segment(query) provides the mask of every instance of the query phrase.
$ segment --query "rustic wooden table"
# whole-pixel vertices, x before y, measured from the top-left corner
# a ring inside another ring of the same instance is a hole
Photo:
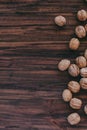
[[[71,127],[67,122],[66,117],[73,111],[68,104],[64,103],[61,97],[61,94],[64,88],[66,88],[69,80],[72,79],[67,72],[61,73],[63,72],[58,71],[57,66],[58,61],[63,58],[68,58],[73,61],[75,57],[82,54],[86,47],[87,42],[87,38],[81,41],[81,46],[77,52],[73,52],[68,49],[68,44],[70,39],[75,35],[74,30],[76,25],[81,24],[76,18],[76,12],[80,9],[87,9],[87,4],[82,1],[84,0],[64,0],[66,1],[58,0],[0,0],[0,130],[77,130],[77,128],[80,130],[87,130],[87,117],[84,113],[82,109],[78,111],[81,116],[81,122],[79,125]],[[54,22],[54,17],[61,14],[65,16],[67,20],[67,26],[63,28],[57,27]],[[87,91],[81,91],[77,96],[83,100],[83,104],[87,103]],[[79,80],[79,78],[76,79]]]

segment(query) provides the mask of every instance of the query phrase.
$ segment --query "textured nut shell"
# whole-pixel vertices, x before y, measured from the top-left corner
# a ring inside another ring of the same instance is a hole
[[[86,115],[87,113],[87,103],[84,107],[84,111]]]
[[[66,23],[66,21],[65,17],[61,16],[59,16],[55,17],[55,20],[54,20],[57,25],[60,26],[64,26]]]
[[[67,119],[70,125],[75,125],[79,123],[81,119],[78,113],[73,113],[69,115]]]
[[[84,38],[86,35],[86,31],[84,27],[80,25],[81,26],[77,26],[75,30],[76,35],[80,38]]]
[[[74,109],[80,109],[82,105],[82,101],[80,99],[76,98],[72,98],[70,102],[70,106]]]
[[[87,61],[87,48],[84,53],[84,55]]]
[[[65,89],[62,94],[63,99],[65,102],[69,102],[71,100],[72,96],[72,94],[70,90],[69,89]]]
[[[69,67],[68,71],[71,76],[76,77],[79,75],[79,67],[75,64],[71,64]]]
[[[69,43],[69,48],[72,50],[77,50],[79,48],[80,42],[77,38],[72,38]]]
[[[86,33],[87,31],[87,25],[86,23],[85,27]]]
[[[87,78],[81,78],[80,81],[80,85],[82,89],[86,89],[87,91]]]
[[[80,91],[80,84],[78,82],[74,81],[70,81],[68,84],[68,88],[71,92],[76,93]]]
[[[87,67],[80,69],[80,75],[85,78],[87,77]]]
[[[77,12],[77,16],[80,21],[85,21],[87,18],[87,12],[86,11],[82,9],[83,10],[80,10]]]
[[[60,61],[58,65],[58,69],[62,71],[63,71],[67,70],[70,64],[70,60],[66,59],[64,59]]]
[[[76,63],[79,68],[83,68],[86,67],[87,63],[86,59],[84,58],[86,57],[80,56],[76,58]]]

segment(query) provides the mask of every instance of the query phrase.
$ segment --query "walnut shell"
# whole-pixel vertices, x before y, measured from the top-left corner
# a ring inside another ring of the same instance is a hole
[[[68,69],[69,74],[74,77],[77,77],[79,74],[79,67],[75,64],[71,64]]]
[[[80,84],[81,88],[87,90],[87,78],[81,78],[80,80]]]
[[[70,81],[68,84],[68,88],[71,92],[76,93],[80,91],[80,84],[78,82],[74,81]]]
[[[87,116],[87,103],[84,107],[84,111]]]
[[[84,38],[86,35],[86,31],[84,27],[80,25],[76,27],[75,31],[76,35],[80,38]]]
[[[76,63],[79,68],[83,68],[86,67],[87,63],[86,59],[84,58],[86,57],[80,56],[76,58]]]
[[[70,90],[69,89],[65,89],[62,94],[63,99],[65,102],[69,102],[71,100],[72,96],[72,94]]]
[[[55,21],[54,19],[55,23],[59,26],[63,26],[66,25],[66,18],[60,15],[60,16],[55,17]]]
[[[87,18],[87,12],[86,11],[82,9],[83,10],[79,10],[77,13],[77,16],[78,20],[83,21],[85,21]]]
[[[62,59],[59,63],[58,65],[58,69],[61,71],[63,71],[67,70],[70,64],[70,60],[66,59]]]
[[[80,99],[76,98],[73,98],[70,100],[70,104],[71,108],[76,109],[80,109],[82,105],[82,101]]]
[[[80,75],[85,78],[87,77],[87,67],[80,69]]]
[[[70,125],[74,125],[78,124],[81,120],[81,119],[78,113],[73,113],[69,115],[67,119]]]
[[[80,45],[80,41],[76,38],[72,38],[69,43],[69,48],[72,50],[77,50],[78,49]]]
[[[87,31],[87,25],[86,23],[85,27],[86,33]]]

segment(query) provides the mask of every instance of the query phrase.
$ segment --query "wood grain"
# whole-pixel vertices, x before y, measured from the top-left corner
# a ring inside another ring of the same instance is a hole
[[[77,52],[73,52],[68,49],[68,44],[71,37],[75,36],[74,31],[76,25],[81,24],[86,24],[79,22],[76,18],[76,12],[80,9],[87,9],[87,4],[82,1],[84,0],[68,0],[64,1],[58,0],[14,0],[0,0],[0,130],[78,130],[87,130],[87,118],[84,113],[83,108],[78,111],[81,116],[81,122],[79,125],[72,127],[68,124],[66,119],[69,114],[73,111],[68,104],[64,103],[61,96],[63,89],[67,87],[67,84],[69,80],[73,79],[73,78],[69,76],[67,72],[62,73],[57,69],[57,65],[60,59],[65,58],[69,58],[73,62],[76,56],[82,55],[87,46],[87,37],[83,40],[81,40],[81,46]],[[61,14],[65,16],[67,20],[67,24],[64,28],[60,28],[55,25],[54,21],[54,17]],[[87,100],[87,92],[82,91],[77,95],[74,96],[80,97],[83,101],[83,107]],[[80,80],[77,77],[75,80]]]

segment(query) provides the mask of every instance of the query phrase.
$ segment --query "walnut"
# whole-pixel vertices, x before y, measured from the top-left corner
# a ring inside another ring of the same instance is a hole
[[[69,43],[69,48],[72,50],[77,50],[79,48],[80,42],[77,38],[72,38]]]
[[[58,26],[62,26],[66,25],[66,18],[60,15],[60,16],[55,17],[55,22]]]
[[[74,77],[77,77],[79,74],[79,67],[75,64],[71,64],[68,69],[69,74]]]
[[[87,63],[86,59],[84,58],[86,57],[80,56],[76,58],[76,63],[79,68],[81,68],[86,67]]]
[[[87,103],[84,107],[84,111],[87,116]]]
[[[80,75],[85,78],[87,78],[87,67],[80,69]]]
[[[70,101],[70,106],[74,109],[80,109],[82,105],[82,101],[80,99],[76,98],[72,98]]]
[[[87,90],[87,78],[81,78],[80,80],[80,84],[81,88]]]
[[[70,90],[69,89],[65,89],[62,94],[63,99],[65,102],[69,102],[71,100],[72,96],[72,94]]]
[[[80,38],[84,38],[86,35],[86,31],[84,27],[80,25],[76,27],[75,31],[76,35]]]
[[[75,125],[79,123],[81,119],[78,113],[73,113],[69,115],[67,119],[70,125]]]
[[[83,10],[79,10],[77,13],[77,16],[78,20],[83,21],[85,21],[87,18],[87,12],[86,11],[82,9]]]
[[[58,65],[58,69],[61,71],[63,71],[67,70],[70,64],[70,60],[66,59],[62,59],[59,63]]]
[[[68,84],[68,88],[71,92],[76,93],[80,91],[80,84],[76,81],[70,81]]]

